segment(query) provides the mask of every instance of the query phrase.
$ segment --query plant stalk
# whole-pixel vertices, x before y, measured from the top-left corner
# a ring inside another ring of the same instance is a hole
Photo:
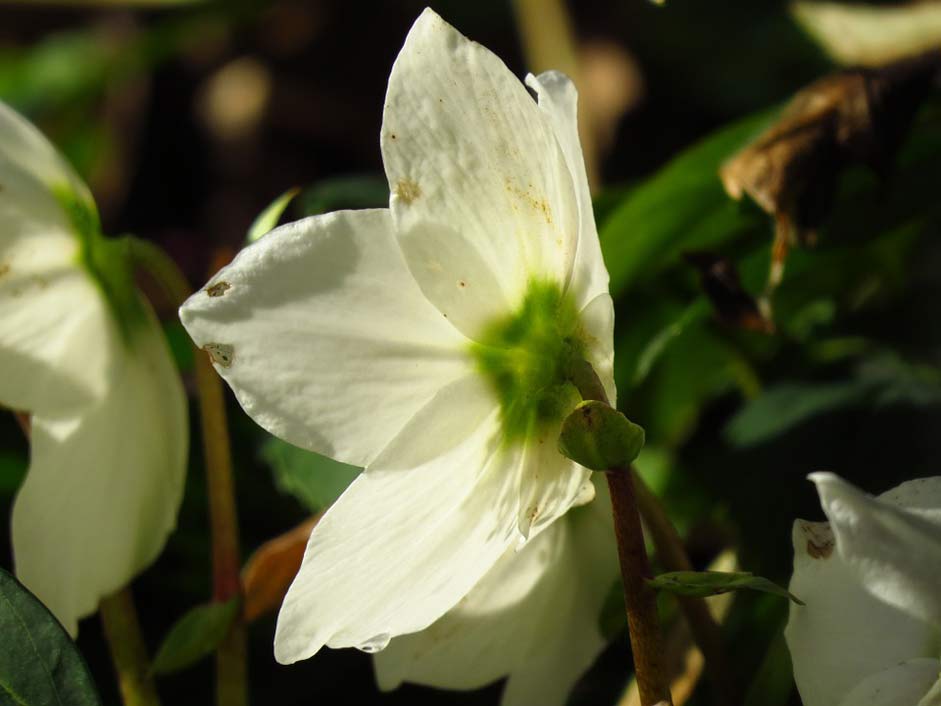
[[[160,706],[160,702],[150,670],[150,664],[130,589],[124,588],[116,593],[102,599],[99,605],[99,611],[117,679],[124,706]]]
[[[621,576],[636,678],[642,706],[673,705],[665,662],[665,648],[657,608],[656,593],[645,580],[652,577],[643,534],[631,470],[627,468],[614,468],[605,472],[610,493]],[[573,361],[568,377],[585,400],[594,400],[610,404],[602,383],[593,368],[585,361]]]
[[[731,705],[738,702],[736,685],[724,649],[720,627],[713,617],[703,599],[689,596],[677,596],[680,605],[694,641],[702,653],[705,661],[706,671],[716,692],[716,703]],[[647,486],[635,468],[632,473],[640,515],[655,547],[657,559],[667,571],[694,571],[693,566],[687,555],[681,538],[656,496]]]
[[[195,373],[200,412],[204,457],[206,469],[212,550],[213,600],[223,602],[241,596],[240,566],[241,560],[230,442],[222,383],[211,364],[208,354],[195,349]],[[216,656],[216,701],[219,706],[247,706],[248,699],[246,638],[244,621],[240,615],[233,623],[230,633],[219,646]],[[133,263],[141,266],[163,290],[164,295],[174,307],[179,307],[191,293],[191,289],[174,262],[163,250],[151,243],[134,238],[127,238],[129,253]]]

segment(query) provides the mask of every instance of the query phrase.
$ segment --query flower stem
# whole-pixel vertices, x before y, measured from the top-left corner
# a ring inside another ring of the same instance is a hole
[[[605,472],[610,493],[622,583],[637,684],[642,706],[672,705],[668,675],[666,668],[664,643],[657,608],[656,593],[645,580],[652,577],[646,549],[631,469],[627,468],[612,468]],[[585,361],[573,361],[569,371],[569,378],[585,400],[594,400],[610,404],[603,386],[594,369]]]
[[[240,568],[240,549],[230,444],[222,384],[205,351],[195,350],[195,372],[200,411],[210,519],[213,573],[213,600],[223,602],[241,595]],[[246,644],[245,626],[241,616],[234,623],[229,634],[218,647],[216,659],[216,701],[219,706],[243,706],[248,703]],[[134,238],[127,238],[129,255],[163,290],[164,296],[177,308],[191,293],[191,289],[174,262],[162,249],[151,243]]]
[[[664,658],[664,646],[657,610],[656,592],[645,581],[652,576],[646,551],[631,472],[627,469],[613,469],[605,473],[610,493],[630,638],[633,653],[636,677],[642,706],[652,706],[662,703],[672,704]]]
[[[696,644],[703,654],[707,672],[715,690],[716,702],[722,704],[738,703],[737,690],[725,652],[720,629],[702,598],[684,596],[676,596]],[[693,566],[687,555],[681,538],[656,496],[647,486],[636,470],[631,469],[639,511],[656,550],[657,559],[667,571],[693,571]]]
[[[125,588],[103,599],[98,607],[115,670],[124,706],[159,706],[160,702],[153,679],[150,673],[147,651],[142,638],[138,619],[130,589]]]

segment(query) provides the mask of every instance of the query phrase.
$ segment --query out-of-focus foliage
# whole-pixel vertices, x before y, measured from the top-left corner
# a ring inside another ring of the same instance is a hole
[[[225,602],[214,602],[194,607],[176,622],[164,639],[153,660],[152,669],[155,674],[169,674],[186,668],[212,653],[226,636],[240,608],[240,598],[234,598]]]
[[[276,438],[270,438],[264,445],[261,452],[264,459],[271,467],[277,487],[282,491],[295,497],[312,513],[320,512],[327,508],[340,495],[359,473],[361,469],[294,446]]]

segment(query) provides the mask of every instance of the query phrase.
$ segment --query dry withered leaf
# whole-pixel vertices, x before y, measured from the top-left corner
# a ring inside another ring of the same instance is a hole
[[[707,251],[684,252],[684,259],[698,270],[702,289],[711,303],[717,318],[729,325],[763,333],[774,333],[774,323],[765,316],[759,303],[743,287],[735,264],[727,258]]]
[[[244,601],[244,620],[249,622],[279,607],[300,566],[309,536],[322,515],[317,514],[285,533],[265,543],[250,557],[242,571],[242,581]]]
[[[736,200],[746,194],[776,220],[776,239],[769,278],[769,290],[780,280],[788,247],[812,244],[829,211],[839,175],[850,164],[867,165],[883,177],[888,174],[898,148],[908,131],[916,111],[941,76],[941,50],[934,50],[875,68],[862,67],[844,70],[818,80],[796,94],[777,121],[749,145],[722,165],[719,173],[726,192]]]

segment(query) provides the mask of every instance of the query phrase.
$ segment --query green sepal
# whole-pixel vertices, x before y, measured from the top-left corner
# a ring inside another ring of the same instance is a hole
[[[661,574],[654,578],[646,580],[653,589],[662,590],[681,596],[704,597],[745,589],[754,590],[784,597],[800,605],[805,605],[800,599],[768,579],[754,575],[749,572],[682,571]]]
[[[175,623],[163,641],[154,659],[151,670],[155,674],[165,674],[179,671],[192,665],[213,652],[228,634],[241,609],[241,600],[237,597],[225,602],[213,602],[194,607]]]
[[[627,419],[624,415],[604,402],[590,400],[580,403],[563,421],[558,445],[561,453],[583,466],[595,471],[603,471],[627,468],[637,457],[644,444],[645,434],[643,428]]]
[[[93,202],[82,197],[69,187],[60,187],[52,190],[80,244],[78,265],[89,274],[101,291],[117,323],[125,342],[129,341],[135,327],[147,319],[143,301],[136,287],[128,238],[109,239],[102,234],[99,217]]]

